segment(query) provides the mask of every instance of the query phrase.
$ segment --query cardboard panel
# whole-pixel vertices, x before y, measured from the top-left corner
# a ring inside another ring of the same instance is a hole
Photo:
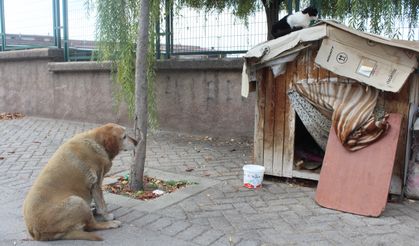
[[[378,40],[368,34],[366,34],[368,38],[364,38],[353,34],[353,33],[334,27],[328,25],[328,38],[337,42],[361,51],[366,54],[371,54],[377,56],[390,62],[403,65],[409,67],[416,67],[417,61],[414,52],[403,49],[394,46],[393,47],[394,43],[390,43],[393,45],[388,45],[376,42],[380,40]],[[409,42],[413,44],[415,42]]]
[[[351,78],[385,91],[398,92],[401,88],[409,76],[414,71],[413,66],[406,66],[399,63],[393,63],[376,55],[369,54],[363,50],[359,50],[337,42],[330,39],[324,39],[315,61],[316,63],[326,69],[339,75]]]
[[[366,148],[353,152],[347,151],[339,141],[332,127],[330,132],[326,151],[321,171],[315,199],[318,204],[324,207],[342,211],[361,215],[377,217],[382,213],[386,206],[393,166],[395,161],[401,123],[401,114],[390,114],[389,121],[391,127],[385,136]]]

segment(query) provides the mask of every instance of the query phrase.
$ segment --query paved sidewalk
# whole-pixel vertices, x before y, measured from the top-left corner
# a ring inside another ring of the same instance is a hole
[[[59,241],[47,243],[55,245],[241,245],[419,245],[419,204],[415,202],[389,203],[383,215],[379,218],[370,218],[343,213],[319,207],[313,200],[315,188],[303,187],[275,180],[265,180],[263,188],[259,190],[248,190],[242,186],[242,165],[251,160],[252,146],[249,141],[234,139],[215,139],[164,132],[149,134],[147,150],[147,167],[181,175],[190,175],[196,178],[201,177],[218,181],[216,185],[165,208],[152,211],[142,211],[129,204],[112,199],[109,206],[118,220],[123,221],[123,226],[117,229],[97,232],[106,240],[102,242],[70,241]],[[46,242],[34,242],[27,235],[22,216],[22,204],[26,193],[42,167],[62,142],[76,133],[95,127],[95,124],[38,118],[26,117],[18,120],[0,121],[0,182],[0,245],[46,245]],[[128,169],[131,157],[125,152],[115,160],[111,175]],[[191,172],[184,171],[193,168]]]

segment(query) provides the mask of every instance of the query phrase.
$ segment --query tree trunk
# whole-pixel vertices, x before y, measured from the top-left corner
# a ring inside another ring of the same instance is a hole
[[[140,5],[138,35],[136,53],[135,82],[135,95],[136,99],[135,104],[136,108],[135,113],[135,121],[134,126],[135,136],[138,142],[134,152],[134,160],[131,166],[130,172],[129,185],[132,190],[138,190],[143,189],[143,178],[145,162],[146,152],[147,125],[148,121],[147,102],[147,62],[146,58],[148,53],[149,29],[149,17],[150,13],[149,8],[150,8],[148,0],[141,0]]]
[[[262,4],[263,3],[266,15],[267,23],[267,28],[268,32],[267,36],[267,40],[269,40],[273,39],[273,37],[271,33],[272,26],[274,22],[278,21],[278,15],[280,8],[280,4],[284,1],[282,0],[262,0]]]

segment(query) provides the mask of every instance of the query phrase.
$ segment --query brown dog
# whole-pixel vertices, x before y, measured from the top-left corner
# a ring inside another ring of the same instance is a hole
[[[94,233],[87,231],[115,228],[120,226],[121,222],[113,219],[113,215],[108,213],[101,188],[104,176],[111,168],[113,158],[122,150],[133,149],[136,141],[127,136],[124,127],[114,124],[105,125],[76,135],[61,146],[55,153],[41,172],[26,197],[23,208],[24,218],[30,235],[36,240],[57,240],[61,239],[88,240],[103,240]],[[97,213],[103,215],[107,221],[103,222],[97,222],[92,214],[90,205],[93,198],[97,208]]]

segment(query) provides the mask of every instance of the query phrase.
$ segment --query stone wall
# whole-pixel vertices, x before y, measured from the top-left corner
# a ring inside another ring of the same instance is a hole
[[[118,106],[113,97],[113,91],[114,85],[111,80],[109,63],[100,64],[95,62],[62,62],[62,51],[57,49],[36,49],[32,50],[0,52],[0,112],[21,112],[28,115],[99,123],[114,122],[126,125],[132,124],[128,118],[126,105],[122,104]],[[240,97],[241,66],[243,62],[239,59],[221,59],[217,60],[165,60],[157,62],[156,95],[157,111],[160,129],[213,136],[253,136],[255,95],[251,95],[248,99]]]

